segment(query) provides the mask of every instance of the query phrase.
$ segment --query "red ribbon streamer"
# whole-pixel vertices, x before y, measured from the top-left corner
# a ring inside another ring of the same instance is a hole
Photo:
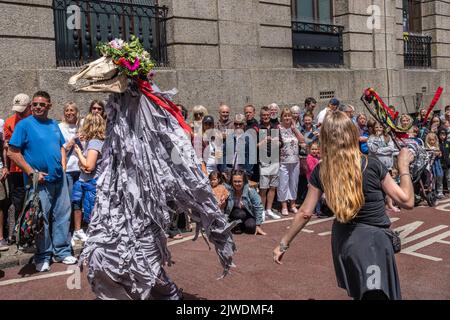
[[[159,97],[153,94],[153,89],[151,88],[151,84],[147,81],[142,80],[138,79],[137,81],[139,88],[144,95],[150,100],[158,106],[163,108],[176,118],[180,125],[188,134],[192,134],[192,129],[185,121],[178,107],[171,101],[162,97]]]
[[[398,111],[394,113],[394,111],[386,105],[374,90],[372,88],[371,92],[379,102],[384,109],[388,112],[391,118],[391,119],[395,121],[395,120],[398,116],[399,112]]]
[[[443,88],[439,86],[435,94],[433,99],[430,104],[427,110],[427,112],[422,125],[425,125],[427,120],[428,120],[429,115],[436,104],[440,98],[441,95],[443,91]]]

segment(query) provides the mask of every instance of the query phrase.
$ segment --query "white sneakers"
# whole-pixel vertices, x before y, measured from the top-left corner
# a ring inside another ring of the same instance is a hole
[[[81,230],[74,231],[73,234],[71,241],[72,247],[75,246],[75,241],[78,241],[76,240],[83,242],[83,243],[87,241],[88,237],[87,236],[84,232],[83,229],[79,229]]]
[[[78,260],[75,257],[71,256],[66,256],[64,259],[60,260],[54,257],[52,259],[54,263],[60,262],[67,265],[71,265],[76,264]],[[43,261],[45,262],[37,263],[35,265],[36,271],[41,272],[50,271],[50,263],[47,261]]]
[[[36,271],[41,272],[50,271],[50,266],[48,261],[45,261],[41,263],[37,263],[35,267],[36,267]]]
[[[78,259],[72,256],[67,256],[62,260],[60,260],[54,257],[53,258],[53,262],[62,262],[63,264],[70,265],[77,263]]]
[[[273,212],[270,208],[269,210],[265,210],[264,212],[266,217],[268,217],[272,219],[280,219],[281,217]]]

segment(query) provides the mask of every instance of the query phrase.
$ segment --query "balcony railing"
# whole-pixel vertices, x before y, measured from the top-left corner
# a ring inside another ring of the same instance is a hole
[[[431,68],[431,47],[432,37],[430,36],[413,34],[404,32],[403,36],[404,46],[404,63],[405,67],[418,67]]]
[[[98,54],[95,49],[98,42],[109,41],[116,38],[127,40],[134,34],[139,38],[158,66],[165,66],[167,61],[166,26],[167,8],[154,5],[152,0],[111,0],[107,1],[89,0],[53,0],[54,20],[56,43],[57,66],[79,66],[98,58]]]
[[[294,21],[292,23],[293,47],[293,55],[294,67],[303,66],[314,66],[312,67],[325,66],[330,67],[343,65],[343,43],[342,36],[344,27],[336,25],[314,23]]]

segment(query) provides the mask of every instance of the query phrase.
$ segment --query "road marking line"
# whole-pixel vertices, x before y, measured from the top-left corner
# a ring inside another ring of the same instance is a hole
[[[419,257],[424,259],[428,259],[429,260],[439,262],[437,261],[442,261],[442,258],[438,258],[431,256],[415,252],[403,252],[403,250],[399,252],[405,254],[407,254],[413,256]]]
[[[322,218],[318,220],[311,222],[310,222],[306,225],[309,225],[307,226],[312,225],[325,222],[328,221],[334,220],[335,218],[333,217],[329,217],[331,218]]]
[[[400,236],[402,239],[402,245],[406,244],[413,241],[431,234],[446,228],[449,226],[444,225],[440,225],[435,227],[434,227],[414,235],[410,237],[406,237],[402,236],[402,234],[400,231]]]
[[[68,271],[57,272],[36,276],[32,276],[23,278],[0,281],[0,286],[5,286],[13,284],[26,282],[30,281],[43,279],[55,277],[65,275],[70,275],[74,273],[74,270],[66,270]]]
[[[263,224],[268,224],[277,222],[281,222],[286,221],[293,220],[293,217],[288,217],[290,218],[273,219],[265,221]]]
[[[188,236],[178,240],[175,240],[168,242],[168,246],[171,246],[179,243],[186,242],[186,241],[194,239],[195,235],[191,235],[193,236]],[[201,235],[198,236],[201,237]]]

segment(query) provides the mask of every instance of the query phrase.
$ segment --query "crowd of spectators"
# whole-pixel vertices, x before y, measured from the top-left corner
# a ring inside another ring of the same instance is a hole
[[[362,114],[355,115],[355,107],[332,98],[320,112],[316,113],[317,101],[309,96],[301,107],[297,105],[281,108],[275,102],[260,108],[258,120],[255,106],[247,103],[240,112],[232,114],[229,106],[220,103],[217,111],[218,119],[213,117],[206,107],[199,105],[192,107],[191,116],[183,105],[178,106],[186,121],[192,128],[191,141],[198,159],[199,168],[209,177],[214,194],[220,208],[230,221],[235,220],[239,222],[232,232],[266,235],[261,224],[267,219],[278,219],[294,214],[306,195],[309,177],[320,160],[320,148],[319,133],[326,114],[338,110],[344,112],[353,122],[359,131],[359,144],[361,153],[376,155],[395,179],[397,149],[382,125]],[[2,139],[2,155],[0,183],[0,250],[8,250],[8,245],[15,242],[13,229],[6,227],[14,224],[22,210],[28,181],[34,174],[39,178],[38,192],[41,200],[45,217],[45,232],[35,239],[37,251],[34,260],[38,271],[49,271],[51,259],[68,264],[76,263],[76,258],[72,256],[72,248],[77,241],[85,242],[87,238],[85,231],[95,202],[96,188],[106,131],[105,104],[99,100],[92,101],[87,114],[83,119],[75,102],[69,102],[64,105],[63,117],[60,122],[47,118],[52,105],[50,95],[44,91],[38,91],[31,98],[25,94],[18,94],[14,99],[12,109],[14,114],[4,121]],[[450,106],[446,106],[443,117],[433,116],[427,125],[422,124],[427,111],[421,110],[416,120],[406,113],[399,117],[398,124],[411,138],[420,139],[425,146],[434,152],[433,174],[437,177],[435,186],[441,199],[450,179],[450,142],[446,139],[450,128]],[[182,209],[177,212],[167,236],[174,238],[182,238],[180,229],[192,230],[187,214],[181,216]],[[323,210],[326,200],[322,199],[317,205],[315,212],[320,217],[324,216]],[[386,197],[386,209],[395,211],[399,210],[393,201]],[[5,214],[11,204],[13,210],[11,215]]]

